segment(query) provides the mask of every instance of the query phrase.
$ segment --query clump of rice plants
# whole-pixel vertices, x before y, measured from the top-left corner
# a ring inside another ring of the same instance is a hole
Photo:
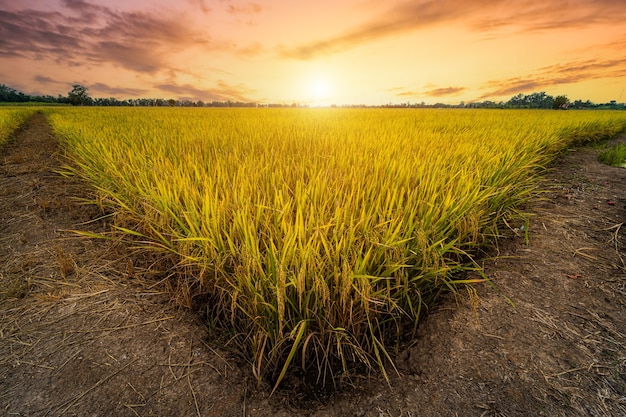
[[[577,146],[597,142],[615,137],[618,134],[626,129],[626,123],[623,117],[611,115],[610,112],[600,112],[600,114],[595,114],[591,111],[587,111],[582,114],[583,116],[562,128],[559,135],[567,141],[568,145]]]
[[[481,245],[497,236],[499,224],[533,194],[537,176],[552,157],[575,140],[562,134],[573,126],[592,124],[602,131],[625,125],[626,115],[614,112],[577,112],[348,109],[82,109],[47,109],[52,124],[74,164],[68,169],[96,186],[100,203],[119,216],[118,230],[150,250],[165,253],[176,260],[179,288],[186,293],[203,295],[212,326],[247,358],[256,377],[279,383],[290,367],[315,374],[323,385],[358,367],[387,373],[393,366],[392,354],[400,338],[415,328],[423,312],[439,294],[464,283],[461,272],[476,268],[471,257]],[[577,138],[585,129],[575,128]]]
[[[16,107],[10,107],[0,107],[0,145],[6,141],[15,130],[31,116],[36,110],[32,108]]]
[[[599,155],[599,160],[604,163],[613,166],[617,166],[626,167],[626,144],[619,144],[608,148],[602,151]]]

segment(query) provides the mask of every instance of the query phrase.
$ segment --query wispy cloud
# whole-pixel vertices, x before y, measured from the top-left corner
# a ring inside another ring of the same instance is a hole
[[[257,3],[251,2],[244,5],[235,5],[229,4],[227,8],[228,13],[233,14],[256,14],[260,13],[263,9],[261,5]]]
[[[419,97],[423,95],[419,92],[415,91],[403,91],[395,94],[397,95],[395,96],[402,97]]]
[[[197,8],[203,12],[203,13],[208,14],[212,9],[207,5],[207,1],[205,0],[187,0],[191,5]]]
[[[395,5],[374,19],[344,31],[335,36],[292,47],[279,47],[279,56],[283,58],[306,60],[351,49],[367,43],[440,24],[464,26],[474,31],[487,33],[507,28],[517,31],[543,31],[556,29],[573,28],[623,22],[626,17],[626,9],[622,2],[613,0],[572,0],[564,4],[558,1],[530,0],[515,3],[503,0],[466,0],[462,2],[451,0],[423,0],[419,1],[407,1]]]
[[[33,79],[35,81],[42,84],[59,84],[60,82],[51,78],[47,76],[40,75],[36,75]]]
[[[425,91],[423,94],[430,97],[435,97],[456,96],[467,89],[464,87],[454,87],[450,86],[445,88],[438,88],[430,90]]]
[[[92,21],[98,18],[101,13],[110,14],[109,10],[106,7],[92,4],[84,0],[62,0],[61,3],[68,9],[78,13],[81,20],[85,21]],[[75,18],[74,21],[78,21]]]
[[[621,1],[607,0],[570,0],[566,2],[560,1],[550,1],[533,0],[516,3],[517,8],[512,4],[507,5],[507,13],[487,14],[478,14],[468,26],[477,31],[494,31],[500,28],[510,28],[524,32],[532,32],[556,30],[575,28],[579,29],[594,25],[609,25],[623,22],[626,17],[626,9]]]
[[[569,84],[576,83],[601,78],[622,78],[626,79],[626,57],[607,60],[600,60],[594,59],[554,65],[541,68],[533,75],[526,77],[517,77],[489,82],[483,87],[488,91],[480,96],[479,99],[508,96],[520,93],[526,93],[558,85]]]
[[[262,44],[256,42],[251,44],[240,46],[237,45],[231,50],[235,53],[241,56],[249,57],[259,55],[265,51],[265,49]]]
[[[428,26],[444,20],[449,20],[464,13],[465,6],[473,1],[467,1],[460,3],[447,0],[434,1],[405,2],[395,6],[374,20],[367,22],[334,37],[320,40],[291,48],[284,48],[280,50],[280,55],[285,58],[290,58],[304,60],[312,59],[322,55],[328,55],[351,49],[360,45],[383,38]],[[452,2],[456,7],[450,7]]]
[[[88,82],[78,82],[85,85],[89,90],[91,95],[100,95],[107,94],[113,96],[127,96],[134,97],[146,94],[149,90],[137,88],[115,87],[109,85],[101,82],[97,82],[92,84]],[[60,81],[44,75],[37,75],[32,78],[36,83],[47,85],[65,85],[69,92],[71,85],[64,81]]]
[[[64,8],[60,11],[44,11],[28,9],[13,11],[0,10],[0,56],[11,58],[48,59],[58,63],[77,65],[110,63],[134,71],[144,73],[154,73],[168,66],[168,53],[173,50],[182,50],[189,47],[199,46],[209,50],[215,46],[210,43],[207,35],[190,28],[184,19],[174,15],[163,16],[140,12],[118,12],[103,6],[95,5],[82,0],[62,0]]]
[[[161,56],[146,48],[145,45],[136,45],[112,41],[103,41],[96,44],[98,52],[98,60],[108,61],[124,68],[139,72],[148,73],[154,73],[166,66]]]
[[[176,95],[180,99],[200,100],[209,101],[234,101],[247,102],[252,101],[245,96],[255,91],[241,85],[233,86],[222,81],[218,81],[217,86],[213,88],[205,89],[195,86],[187,84],[176,84],[172,83],[155,85],[154,87],[164,92]]]
[[[406,90],[397,92],[395,96],[402,97],[411,97],[415,98],[424,97],[441,97],[456,96],[468,89],[465,87],[451,87],[438,88],[430,89],[431,90],[418,91]],[[404,90],[401,88],[395,88],[388,91],[397,90]]]
[[[57,59],[64,54],[80,49],[82,42],[79,37],[71,34],[73,30],[71,26],[63,23],[66,19],[59,13],[53,12],[45,12],[30,10],[26,13],[18,12],[12,12],[0,10],[0,56],[9,57],[21,57],[38,58],[48,55],[55,55]]]
[[[103,83],[98,82],[92,85],[89,85],[89,89],[96,92],[109,94],[113,96],[127,96],[134,97],[143,95],[147,93],[147,90],[143,89],[131,88],[117,87],[113,87]]]

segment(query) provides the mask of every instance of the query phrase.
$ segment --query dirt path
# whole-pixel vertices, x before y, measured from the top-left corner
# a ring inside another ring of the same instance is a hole
[[[319,402],[287,388],[270,398],[266,387],[256,387],[248,368],[225,350],[207,342],[205,328],[193,312],[175,306],[128,249],[118,243],[78,238],[67,229],[107,232],[107,223],[97,219],[97,211],[75,201],[89,196],[84,185],[54,173],[63,164],[57,154],[59,148],[42,114],[35,116],[21,129],[12,143],[0,149],[0,414],[27,416],[297,416],[530,416],[626,416],[626,277],[623,222],[626,217],[626,170],[598,164],[595,149],[585,149],[563,156],[546,178],[544,200],[533,203],[528,246],[518,223],[499,247],[501,259],[484,263],[499,292],[486,285],[477,288],[478,296],[456,302],[452,297],[443,301],[421,325],[418,338],[398,355],[399,376],[393,376],[390,387],[378,379],[354,379],[351,387]]]

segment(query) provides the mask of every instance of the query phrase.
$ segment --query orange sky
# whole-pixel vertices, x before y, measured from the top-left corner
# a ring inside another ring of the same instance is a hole
[[[226,0],[104,0],[0,0],[0,82],[28,94],[66,95],[74,82],[88,86],[91,97],[115,97],[121,99],[143,97],[272,103],[345,104],[376,104],[416,102],[457,104],[461,101],[506,100],[516,94],[544,91],[552,95],[567,94],[570,99],[588,99],[599,103],[611,100],[626,101],[626,0],[384,0],[286,0],[248,1]]]

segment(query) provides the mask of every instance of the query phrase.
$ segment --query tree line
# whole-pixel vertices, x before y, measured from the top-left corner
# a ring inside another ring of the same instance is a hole
[[[518,94],[512,97],[507,101],[495,101],[489,100],[455,104],[435,103],[436,104],[414,103],[388,104],[382,107],[434,108],[496,108],[539,109],[615,109],[626,110],[626,105],[623,103],[618,103],[614,100],[606,103],[594,103],[589,100],[578,100],[570,101],[566,95],[552,96],[544,92],[534,92],[530,94]]]
[[[261,104],[254,102],[216,101],[207,102],[201,101],[167,99],[159,98],[143,98],[120,100],[114,97],[102,98],[92,98],[88,92],[88,88],[79,84],[74,84],[66,96],[59,95],[55,97],[48,95],[31,95],[25,94],[3,84],[0,84],[0,102],[9,103],[27,103],[66,104],[78,106],[133,106],[156,107],[307,107],[298,103],[287,104]],[[489,100],[466,103],[462,102],[456,105],[440,103],[430,104],[422,103],[411,103],[389,104],[380,106],[358,105],[348,105],[340,107],[380,107],[403,108],[517,108],[540,109],[626,109],[625,103],[618,103],[614,100],[607,103],[594,103],[589,100],[578,100],[570,101],[565,94],[554,97],[544,92],[534,92],[530,94],[518,94],[512,97],[507,102],[501,101],[497,102]]]
[[[9,103],[33,103],[56,104],[66,104],[78,106],[134,106],[159,107],[258,107],[258,103],[227,101],[223,102],[217,101],[206,102],[202,101],[181,100],[157,98],[147,98],[127,99],[121,100],[114,97],[105,97],[93,98],[89,95],[88,88],[79,84],[72,85],[72,90],[68,92],[67,96],[59,95],[55,97],[48,95],[31,95],[25,94],[3,84],[0,84],[0,102]]]

